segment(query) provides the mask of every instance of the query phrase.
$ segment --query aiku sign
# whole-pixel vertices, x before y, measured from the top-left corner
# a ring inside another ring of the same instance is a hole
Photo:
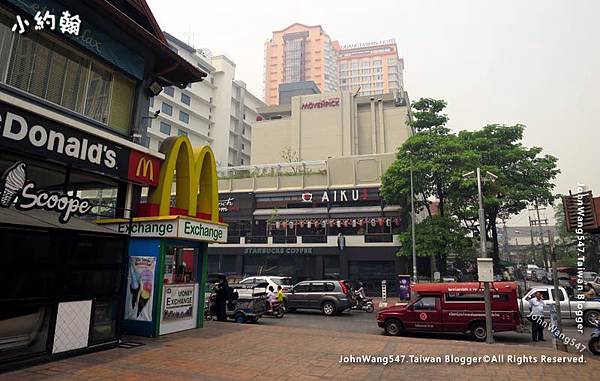
[[[351,189],[349,190],[327,190],[320,192],[304,192],[301,197],[303,202],[312,203],[313,201],[318,202],[326,203],[331,202],[350,202],[369,199],[369,193],[367,189]]]
[[[309,110],[313,109],[317,109],[333,107],[338,107],[340,104],[340,98],[338,97],[334,97],[336,98],[331,98],[325,99],[318,101],[314,101],[306,102],[301,105],[301,109],[303,110],[307,109]]]
[[[5,171],[0,179],[0,207],[8,208],[14,203],[16,209],[26,211],[33,209],[42,209],[59,213],[58,221],[64,224],[68,222],[72,215],[85,215],[91,210],[92,206],[87,200],[83,200],[75,196],[71,196],[59,193],[36,189],[35,182],[26,180],[26,164],[23,162],[17,162],[10,167]]]

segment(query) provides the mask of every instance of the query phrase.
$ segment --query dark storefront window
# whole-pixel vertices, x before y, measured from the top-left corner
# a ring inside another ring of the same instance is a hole
[[[15,18],[0,12],[0,66],[0,82],[7,84],[100,122],[123,134],[129,134],[131,116],[132,112],[135,83],[119,73],[104,66],[97,61],[71,48],[46,33],[28,33],[22,35],[11,30]]]
[[[0,240],[3,246],[4,262],[0,270],[0,278],[3,282],[0,292],[0,362],[16,357],[44,352],[48,347],[49,332],[48,328],[52,318],[56,313],[56,305],[62,301],[81,300],[93,300],[93,317],[91,325],[91,343],[97,343],[116,339],[121,295],[122,265],[125,246],[125,240],[111,235],[107,236],[76,233],[68,230],[50,230],[0,227]]]
[[[340,257],[336,255],[336,256],[322,256],[323,262],[323,271],[324,279],[340,279]]]
[[[375,294],[379,295],[381,292],[381,280],[387,280],[387,294],[396,293],[396,282],[395,265],[394,261],[349,261],[349,279],[353,281],[362,282],[365,286],[368,293],[372,295]]]

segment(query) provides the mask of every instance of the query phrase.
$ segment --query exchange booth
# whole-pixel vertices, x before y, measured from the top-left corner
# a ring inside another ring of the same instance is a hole
[[[130,220],[102,220],[96,222],[115,231],[130,235],[128,258],[127,281],[125,286],[123,326],[125,333],[152,337],[184,330],[202,327],[204,315],[204,298],[208,259],[208,243],[227,243],[227,225],[219,222],[217,183],[215,161],[211,149],[207,146],[197,149],[192,149],[187,136],[166,138],[160,149],[165,155],[165,161],[161,166],[158,184],[148,190],[148,203],[140,204],[137,217]],[[176,176],[175,207],[171,206],[171,191]]]

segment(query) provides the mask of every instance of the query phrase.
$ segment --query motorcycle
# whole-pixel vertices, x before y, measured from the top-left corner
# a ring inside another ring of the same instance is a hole
[[[271,309],[266,311],[263,316],[272,316],[276,318],[282,318],[285,314],[286,310],[285,306],[283,302],[276,302],[272,303]]]
[[[366,313],[371,313],[375,310],[373,302],[371,298],[362,298],[356,291],[355,293],[354,302],[351,308],[351,310],[362,310],[368,312]]]
[[[600,320],[596,320],[595,322],[595,326],[596,326],[593,331],[590,339],[588,343],[588,348],[592,354],[596,355],[600,355]]]

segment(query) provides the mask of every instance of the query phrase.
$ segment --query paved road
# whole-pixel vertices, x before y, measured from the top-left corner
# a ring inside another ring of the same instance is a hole
[[[376,313],[368,313],[361,311],[350,311],[337,316],[329,317],[322,315],[320,311],[306,310],[299,310],[293,313],[288,313],[281,319],[270,317],[264,317],[259,321],[259,325],[315,329],[327,331],[350,332],[378,335],[383,335],[383,330],[376,325]],[[496,342],[509,345],[532,345],[551,348],[552,344],[549,333],[545,332],[546,342],[532,343],[530,333],[502,332],[494,335]],[[566,319],[563,323],[565,335],[573,338],[586,345],[591,333],[591,328],[586,328],[583,335],[577,333],[574,321]],[[407,336],[418,338],[441,339],[468,341],[473,341],[468,335],[459,334],[415,333]]]
[[[164,380],[251,381],[278,380],[282,381],[413,380],[444,381],[456,379],[468,381],[521,380],[563,381],[568,380],[595,380],[600,369],[600,361],[590,360],[591,355],[583,358],[584,363],[565,363],[569,358],[572,362],[575,357],[545,348],[513,345],[494,345],[458,340],[438,340],[408,337],[389,337],[378,334],[348,332],[321,329],[288,327],[282,325],[306,318],[300,315],[272,323],[266,319],[260,324],[244,324],[208,322],[204,328],[168,335],[155,339],[132,338],[147,344],[133,349],[119,348],[71,358],[0,375],[1,380],[12,381],[47,380],[81,380],[92,381],[115,380]],[[348,363],[364,357],[395,358],[387,367],[377,359],[361,363]],[[353,317],[330,318],[326,325]],[[551,364],[544,360],[549,358],[556,363],[557,358],[563,362]]]

